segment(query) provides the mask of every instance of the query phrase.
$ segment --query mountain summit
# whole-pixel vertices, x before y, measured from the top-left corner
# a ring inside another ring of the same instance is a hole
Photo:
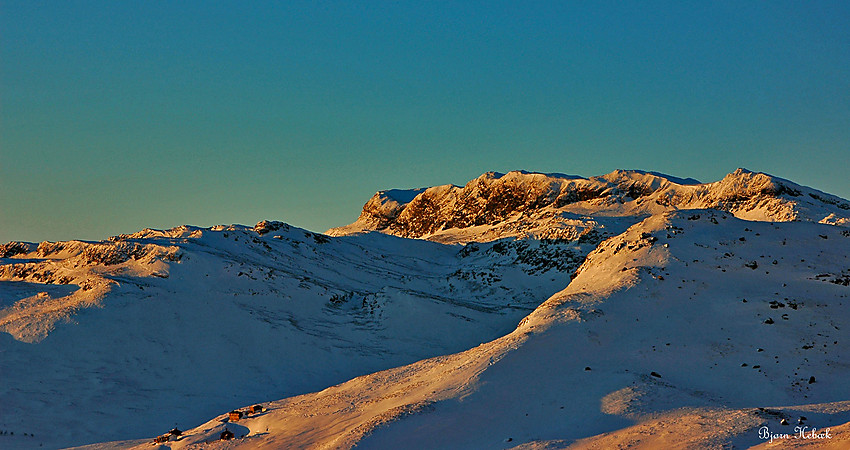
[[[488,172],[462,186],[448,185],[405,191],[379,191],[365,204],[359,218],[353,224],[328,230],[327,235],[338,236],[367,231],[377,231],[401,237],[422,238],[444,242],[462,242],[498,239],[509,236],[518,237],[572,239],[594,228],[594,222],[583,219],[588,216],[603,217],[646,216],[672,210],[710,208],[727,211],[744,220],[785,221],[797,220],[837,224],[850,224],[850,205],[846,200],[766,174],[737,169],[719,181],[704,184],[692,179],[682,179],[657,173],[634,170],[618,170],[605,175],[587,178],[574,176],[513,171],[506,174]]]

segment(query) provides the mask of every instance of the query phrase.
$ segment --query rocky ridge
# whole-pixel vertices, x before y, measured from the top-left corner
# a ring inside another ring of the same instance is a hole
[[[488,172],[462,186],[446,185],[408,191],[379,191],[366,203],[357,221],[349,225],[328,230],[327,235],[338,236],[367,231],[377,231],[406,238],[422,238],[445,242],[485,241],[508,237],[547,239],[575,239],[593,230],[604,230],[604,217],[646,216],[670,210],[712,208],[727,211],[745,220],[780,221],[799,220],[844,225],[850,224],[850,205],[846,200],[767,174],[738,169],[717,182],[702,184],[690,179],[685,180],[657,173],[632,170],[618,170],[606,175],[587,178],[565,175],[513,171],[506,174]]]

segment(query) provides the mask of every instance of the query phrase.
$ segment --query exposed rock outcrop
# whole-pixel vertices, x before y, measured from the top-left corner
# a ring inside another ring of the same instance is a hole
[[[378,231],[403,237],[450,241],[490,240],[509,236],[524,237],[574,239],[588,230],[599,228],[582,216],[637,216],[655,214],[668,210],[713,208],[727,211],[742,219],[776,221],[815,221],[841,225],[850,222],[850,205],[846,200],[766,174],[738,169],[717,182],[702,184],[692,179],[682,179],[652,172],[632,170],[618,170],[606,175],[586,178],[557,174],[548,174],[513,171],[506,174],[488,172],[462,186],[447,185],[408,191],[380,191],[366,203],[358,220],[347,226],[327,230],[329,235],[343,235],[366,231]]]

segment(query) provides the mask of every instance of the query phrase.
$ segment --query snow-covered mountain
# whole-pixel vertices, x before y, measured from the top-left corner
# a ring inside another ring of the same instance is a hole
[[[599,246],[587,259],[572,282],[526,317],[512,333],[468,350],[361,377],[321,391],[265,404],[267,412],[235,423],[220,415],[192,430],[170,447],[178,449],[216,441],[221,431],[229,427],[242,437],[226,448],[394,448],[585,448],[740,448],[766,443],[758,434],[764,426],[774,434],[795,434],[794,426],[831,430],[830,445],[844,449],[850,442],[850,386],[846,381],[850,365],[848,291],[850,232],[823,224],[747,222],[715,210],[692,210],[654,215]]]
[[[0,414],[0,429],[36,435],[40,443],[66,445],[154,434],[164,426],[188,426],[233,405],[311,392],[368,373],[467,348],[506,334],[544,298],[562,288],[565,274],[573,271],[596,243],[491,243],[467,248],[377,234],[334,239],[276,222],[262,222],[253,228],[234,226],[209,228],[181,227],[166,231],[148,230],[103,242],[7,243],[0,266],[0,352],[0,404],[16,409],[14,414]]]
[[[588,178],[558,174],[546,174],[515,171],[504,174],[488,172],[462,186],[447,185],[406,191],[394,190],[377,192],[366,204],[358,220],[350,225],[329,230],[327,234],[335,236],[375,230],[392,235],[448,242],[460,242],[490,240],[511,236],[538,238],[573,239],[596,228],[599,217],[644,217],[670,210],[712,208],[727,211],[745,220],[778,221],[802,220],[843,225],[850,225],[850,204],[846,200],[769,175],[738,169],[717,182],[702,184],[692,179],[681,179],[653,172],[619,170],[606,175]]]
[[[149,447],[153,437],[175,426],[190,431],[164,444],[172,448],[346,448],[355,445],[366,448],[605,448],[628,443],[646,448],[760,444],[759,427],[793,434],[793,426],[779,424],[784,419],[834,429],[830,443],[850,443],[850,422],[849,337],[850,230],[848,201],[771,176],[739,169],[718,182],[705,184],[649,172],[625,171],[589,178],[519,172],[485,174],[465,185],[376,193],[354,224],[317,234],[281,223],[145,231],[100,242],[8,243],[0,251],[0,448],[58,447],[129,439],[143,440],[102,444],[95,448]],[[225,412],[261,403],[266,410],[238,421],[226,420]],[[233,441],[218,441],[225,428],[235,433]]]

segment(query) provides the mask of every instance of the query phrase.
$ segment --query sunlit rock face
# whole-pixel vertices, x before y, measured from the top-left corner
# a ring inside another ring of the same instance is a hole
[[[850,205],[843,199],[765,174],[738,169],[717,182],[703,184],[691,179],[682,179],[652,172],[619,170],[603,176],[584,178],[559,174],[545,174],[516,171],[505,174],[488,172],[462,186],[447,185],[409,191],[384,191],[376,193],[366,204],[358,220],[350,225],[329,230],[329,235],[343,235],[366,231],[378,231],[395,236],[457,242],[475,240],[491,240],[509,236],[523,237],[571,239],[599,226],[590,219],[582,220],[584,216],[605,217],[650,215],[677,209],[714,208],[730,212],[737,217],[749,220],[780,221],[801,220],[845,225],[850,219]],[[391,192],[402,192],[406,195],[393,196]]]

